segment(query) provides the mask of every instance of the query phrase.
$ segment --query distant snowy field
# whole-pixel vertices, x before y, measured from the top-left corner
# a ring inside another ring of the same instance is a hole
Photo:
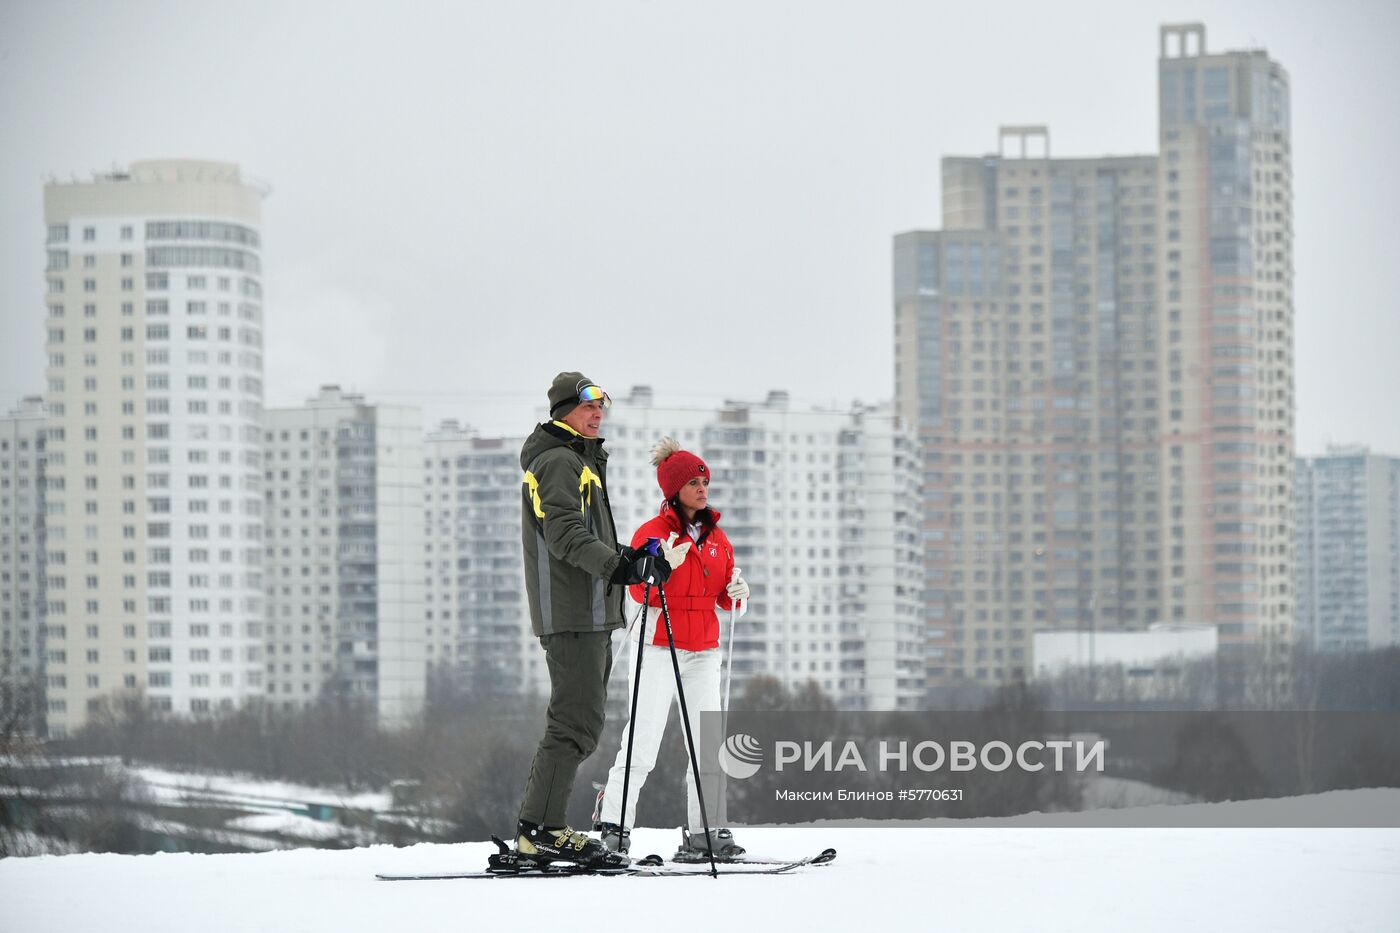
[[[1156,931],[1400,931],[1400,829],[1164,829],[970,827],[942,825],[913,828],[821,827],[742,829],[735,833],[754,855],[799,857],[832,845],[840,852],[835,864],[772,877],[507,879],[479,881],[378,882],[375,872],[439,872],[482,868],[490,843],[326,851],[305,849],[242,855],[52,856],[0,860],[0,929],[8,933],[99,933],[103,931],[413,933],[486,929],[813,930],[870,931],[874,922],[898,919],[903,930]],[[678,831],[637,829],[634,852],[671,854]],[[1349,792],[1368,807],[1386,808],[1393,823],[1400,790]],[[1301,798],[1222,807],[1275,807],[1282,823],[1288,807],[1310,806]]]

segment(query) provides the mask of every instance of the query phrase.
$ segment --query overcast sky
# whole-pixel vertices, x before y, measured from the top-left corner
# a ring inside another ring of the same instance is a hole
[[[1361,442],[1400,456],[1400,319],[1395,280],[1400,247],[1400,55],[1400,5],[1392,2],[926,2],[634,2],[360,3],[42,2],[0,4],[0,406],[43,389],[43,184],[147,158],[190,157],[231,161],[272,186],[263,214],[267,403],[293,405],[331,381],[381,400],[422,404],[430,421],[451,415],[489,432],[523,433],[557,370],[579,368],[619,396],[634,384],[652,384],[660,400],[709,404],[787,388],[798,405],[881,401],[892,395],[891,236],[940,224],[939,157],[992,152],[999,124],[1047,123],[1055,157],[1156,151],[1156,58],[1160,23],[1204,20],[1210,51],[1262,46],[1289,71],[1293,88],[1298,450],[1318,453],[1326,442]]]

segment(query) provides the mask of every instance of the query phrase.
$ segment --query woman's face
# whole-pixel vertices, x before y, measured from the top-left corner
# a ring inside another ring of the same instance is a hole
[[[687,518],[691,517],[698,511],[707,507],[708,497],[708,486],[710,481],[708,476],[696,476],[680,489],[678,496],[681,504],[687,513]]]

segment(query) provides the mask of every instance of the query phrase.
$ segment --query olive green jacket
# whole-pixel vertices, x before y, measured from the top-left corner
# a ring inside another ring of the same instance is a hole
[[[522,530],[525,578],[533,631],[537,637],[561,632],[604,631],[619,627],[624,623],[623,601],[625,588],[608,582],[622,560],[606,488],[607,455],[602,438],[586,438],[558,421],[538,425],[522,446]]]

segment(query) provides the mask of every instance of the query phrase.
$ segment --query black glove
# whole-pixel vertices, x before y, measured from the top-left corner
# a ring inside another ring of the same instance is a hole
[[[627,585],[650,583],[658,586],[664,584],[671,574],[670,564],[663,557],[653,554],[645,548],[638,549],[624,546],[621,550],[622,560],[609,582]]]

